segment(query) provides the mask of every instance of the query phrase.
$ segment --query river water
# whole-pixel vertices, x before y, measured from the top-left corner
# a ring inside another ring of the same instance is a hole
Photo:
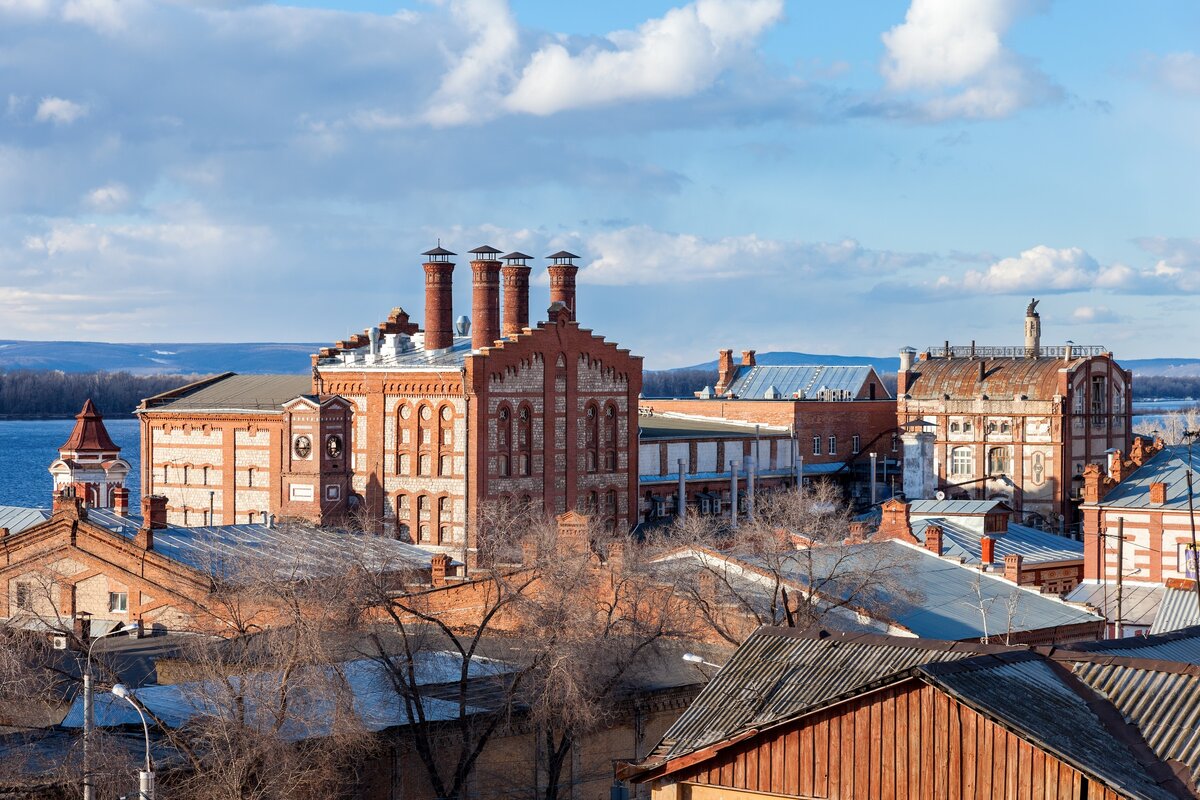
[[[58,455],[58,448],[68,439],[75,420],[0,420],[0,505],[44,507],[50,504],[52,482],[47,468]],[[132,465],[128,485],[134,507],[139,502],[140,474],[139,430],[137,419],[105,419],[105,425],[115,443],[122,448],[121,455]],[[1134,405],[1135,425],[1144,422],[1155,422],[1163,413],[1199,406],[1200,402],[1192,400],[1137,401]]]
[[[0,420],[0,505],[48,507],[51,501],[52,480],[47,468],[58,456],[58,449],[68,438],[74,426],[74,419],[61,420]],[[136,419],[105,419],[105,426],[114,442],[121,447],[121,456],[132,465],[127,485],[131,492],[131,504],[139,504],[140,472],[139,426]]]

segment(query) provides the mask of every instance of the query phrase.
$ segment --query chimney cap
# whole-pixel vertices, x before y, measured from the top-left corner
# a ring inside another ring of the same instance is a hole
[[[547,257],[555,264],[571,264],[572,260],[581,257],[566,250],[562,250],[548,256]]]
[[[429,257],[436,261],[441,260],[446,260],[450,255],[451,257],[457,254],[444,248],[443,249],[440,245],[421,254]]]
[[[518,251],[514,251],[500,257],[503,259],[510,262],[524,262],[534,257]],[[524,265],[523,263],[519,265]]]
[[[473,249],[468,252],[472,254],[483,256],[495,256],[501,252],[497,249],[485,244]],[[482,260],[493,260],[491,259],[479,259]]]

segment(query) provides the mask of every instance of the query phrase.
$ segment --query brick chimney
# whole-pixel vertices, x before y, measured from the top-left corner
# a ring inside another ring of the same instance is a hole
[[[0,540],[6,539],[10,534],[10,529],[7,527],[0,527]]]
[[[526,264],[531,257],[517,250],[502,257],[505,263],[501,270],[503,282],[503,310],[502,335],[506,337],[519,333],[529,325],[529,289],[531,268]]]
[[[899,368],[897,376],[897,397],[902,396],[908,393],[909,386],[913,377],[912,370],[916,353],[915,349],[911,347],[903,347],[899,352]]]
[[[719,351],[718,362],[718,378],[714,390],[717,394],[724,394],[733,379],[735,369],[731,349],[724,349]]]
[[[981,539],[981,560],[982,564],[987,565],[994,563],[995,559],[995,538],[988,536],[983,536]]]
[[[943,529],[937,525],[928,525],[925,530],[925,548],[939,557],[943,554]]]
[[[115,514],[123,517],[129,515],[129,506],[130,492],[126,487],[122,486],[115,489],[113,493],[113,510]]]
[[[167,525],[167,497],[159,495],[150,495],[142,498],[142,524],[135,537],[135,544],[146,550],[153,550],[154,530],[165,529]]]
[[[52,515],[64,514],[68,519],[79,520],[87,520],[87,512],[83,500],[77,496],[75,485],[70,485],[54,495],[52,503]]]
[[[1114,484],[1118,484],[1123,480],[1124,474],[1124,454],[1119,450],[1113,453],[1112,452],[1109,466],[1110,478]]]
[[[1151,505],[1160,506],[1165,504],[1166,500],[1166,491],[1167,485],[1163,482],[1154,482],[1150,484],[1149,498]]]
[[[1023,558],[1020,554],[1009,554],[1004,557],[1005,578],[1019,585],[1021,583]]]
[[[453,328],[452,287],[454,264],[448,259],[455,254],[439,246],[422,254],[430,259],[423,264],[426,279],[425,328],[424,346],[426,350],[441,350],[451,346],[453,339]]]
[[[487,245],[483,245],[469,251],[474,257],[470,263],[473,281],[472,312],[472,349],[478,349],[494,346],[495,341],[500,338],[500,278],[501,264],[497,257],[500,251]]]
[[[431,582],[433,586],[441,586],[447,584],[447,579],[452,561],[450,557],[443,553],[439,553],[432,556],[431,561]]]
[[[881,515],[881,522],[875,538],[880,539],[887,539],[896,538],[913,543],[917,542],[912,533],[909,504],[896,498],[892,498],[880,505]]]
[[[579,268],[573,263],[579,256],[564,250],[548,256],[552,263],[548,268],[550,283],[550,294],[551,304],[562,303],[568,311],[570,320],[577,320],[576,295],[576,276]]]
[[[755,361],[756,351],[754,350],[742,350],[742,357],[741,366],[748,366],[752,367],[756,365],[756,359]]]

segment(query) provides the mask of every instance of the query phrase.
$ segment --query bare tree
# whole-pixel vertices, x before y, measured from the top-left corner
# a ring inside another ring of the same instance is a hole
[[[688,604],[719,639],[736,645],[760,625],[866,624],[886,617],[890,608],[916,599],[902,581],[904,563],[898,563],[895,549],[851,540],[851,513],[835,485],[819,483],[812,487],[765,492],[755,498],[755,516],[732,531],[723,519],[692,515],[673,528],[656,559]]]
[[[1160,415],[1139,421],[1134,427],[1134,433],[1146,436],[1156,436],[1168,445],[1176,445],[1185,443],[1184,431],[1200,430],[1200,406],[1169,411],[1164,412]]]

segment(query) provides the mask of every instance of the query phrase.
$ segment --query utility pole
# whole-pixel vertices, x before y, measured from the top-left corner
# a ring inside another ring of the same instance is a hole
[[[1187,479],[1188,501],[1190,532],[1191,557],[1193,576],[1193,581],[1196,592],[1198,613],[1200,613],[1200,553],[1197,549],[1196,528],[1194,504],[1193,472],[1192,465],[1192,444],[1195,438],[1200,435],[1200,431],[1191,431],[1185,430],[1182,435],[1188,440],[1188,465],[1186,475]]]
[[[1124,537],[1123,528],[1124,520],[1123,516],[1118,518],[1117,569],[1115,638],[1119,639],[1123,638],[1123,610],[1122,606],[1123,596],[1123,565]]]
[[[731,480],[730,514],[731,530],[737,530],[738,526],[738,459],[730,460]]]
[[[876,485],[877,455],[876,451],[869,454],[870,466],[870,503],[872,507],[875,505],[877,498]]]

